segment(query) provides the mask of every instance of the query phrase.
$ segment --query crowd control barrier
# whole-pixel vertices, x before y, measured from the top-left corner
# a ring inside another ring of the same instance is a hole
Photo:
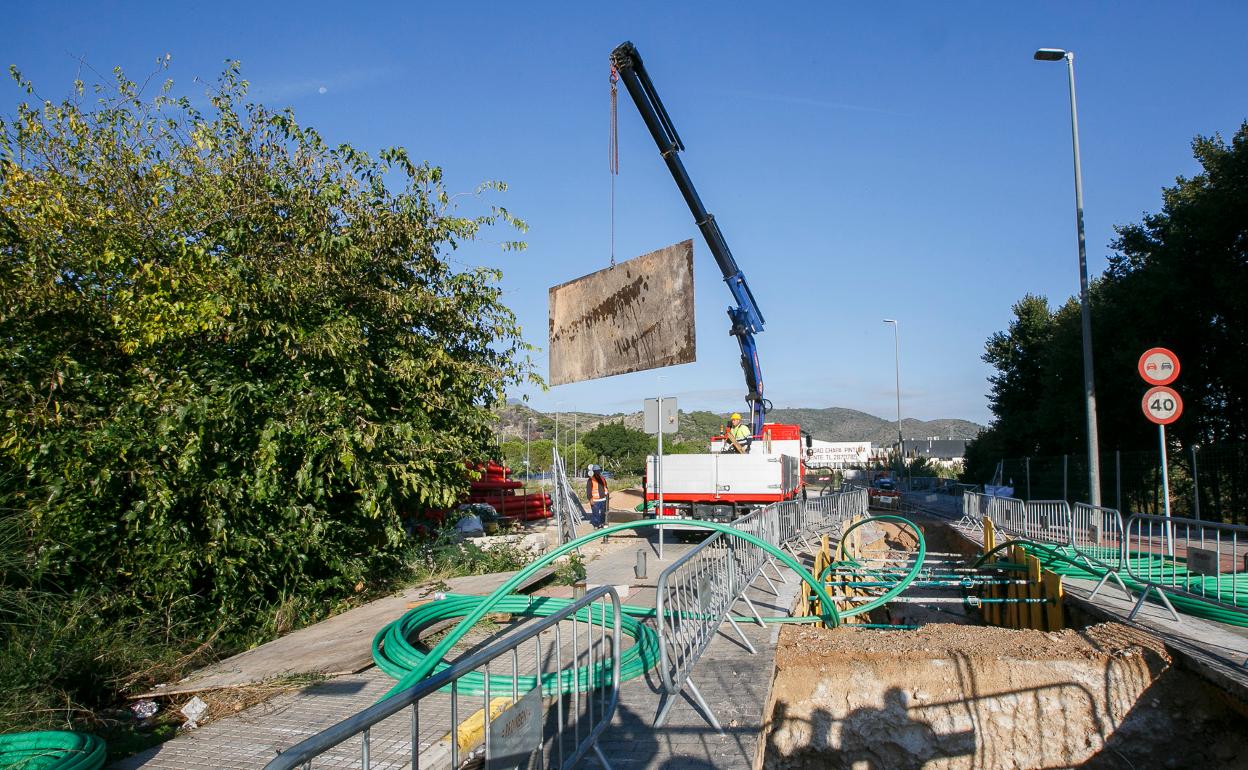
[[[480,757],[487,767],[554,767],[568,770],[592,749],[604,767],[610,767],[596,742],[613,717],[619,700],[621,637],[621,605],[614,587],[603,585],[547,617],[525,622],[518,630],[456,662],[406,690],[401,691],[281,752],[263,770],[311,770],[317,766],[347,766],[369,770],[374,767],[457,768],[468,759]]]
[[[1174,594],[1194,598],[1238,614],[1248,614],[1248,526],[1213,523],[1193,519],[1136,514],[1127,519],[1125,558],[1128,576],[1145,587],[1130,616],[1134,618],[1150,592],[1155,592],[1177,622],[1180,618],[1166,594]]]

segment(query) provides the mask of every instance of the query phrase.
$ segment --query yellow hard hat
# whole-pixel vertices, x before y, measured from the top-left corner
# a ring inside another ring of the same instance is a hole
[[[731,419],[737,420],[741,419],[741,415],[738,413],[734,413],[731,415]]]

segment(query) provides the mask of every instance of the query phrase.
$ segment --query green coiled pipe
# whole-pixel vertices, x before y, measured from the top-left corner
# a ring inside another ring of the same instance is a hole
[[[457,642],[478,622],[487,614],[496,610],[497,605],[533,574],[555,559],[587,543],[622,531],[652,527],[667,524],[685,524],[726,534],[746,541],[763,549],[788,567],[811,587],[817,598],[821,600],[825,615],[819,619],[831,626],[839,625],[839,616],[830,598],[821,584],[803,568],[799,562],[787,553],[753,535],[726,524],[704,521],[665,518],[661,520],[644,520],[611,525],[565,544],[546,554],[518,572],[491,594],[472,607],[458,624],[430,652],[414,662],[382,699],[388,698],[424,680],[444,659]],[[575,682],[591,675],[584,672],[577,672]]]
[[[373,657],[378,666],[389,675],[400,680],[427,661],[427,654],[411,645],[424,628],[441,621],[464,617],[486,600],[485,596],[448,594],[445,598],[415,607],[379,631],[373,641]],[[621,682],[640,676],[655,665],[659,658],[657,633],[637,619],[622,606],[621,631],[635,642],[621,651],[620,672]],[[611,665],[607,661],[587,670],[583,667],[546,673],[541,676],[544,695],[591,690],[606,684],[611,676]],[[493,612],[532,617],[545,617],[555,613],[573,602],[569,599],[524,596],[512,594],[501,598],[492,608]],[[531,675],[513,677],[505,672],[511,670],[507,660],[502,659],[488,678],[491,692],[508,692],[516,685],[523,693],[536,687],[536,677]],[[586,632],[593,633],[592,625],[602,626],[613,622],[611,607],[596,603],[573,614],[577,621],[592,624]],[[467,695],[484,694],[486,678],[479,670],[457,679],[457,691]],[[435,660],[431,675],[452,666],[446,660]]]
[[[64,731],[39,731],[0,735],[0,770],[98,770],[103,767],[106,757],[106,746],[103,740],[93,735]]]

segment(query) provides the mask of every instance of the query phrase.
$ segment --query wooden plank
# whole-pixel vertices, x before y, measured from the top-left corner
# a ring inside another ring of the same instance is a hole
[[[1028,554],[1026,558],[1028,586],[1027,598],[1036,599],[1043,598],[1041,579],[1041,568],[1039,558]],[[1037,630],[1044,630],[1044,606],[1038,603],[1028,605],[1028,627]]]
[[[1045,596],[1051,600],[1046,606],[1046,625],[1048,631],[1059,631],[1064,629],[1064,616],[1062,603],[1064,595],[1063,579],[1061,575],[1045,571],[1043,578]]]
[[[694,317],[693,253],[692,240],[686,240],[549,289],[549,385],[559,385],[696,361],[696,339]]]

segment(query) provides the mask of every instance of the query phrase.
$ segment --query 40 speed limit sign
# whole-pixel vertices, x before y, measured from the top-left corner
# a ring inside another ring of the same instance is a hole
[[[1151,387],[1145,394],[1142,401],[1142,408],[1145,415],[1150,421],[1159,425],[1167,425],[1176,421],[1182,413],[1183,403],[1178,393],[1171,388],[1164,386]]]

